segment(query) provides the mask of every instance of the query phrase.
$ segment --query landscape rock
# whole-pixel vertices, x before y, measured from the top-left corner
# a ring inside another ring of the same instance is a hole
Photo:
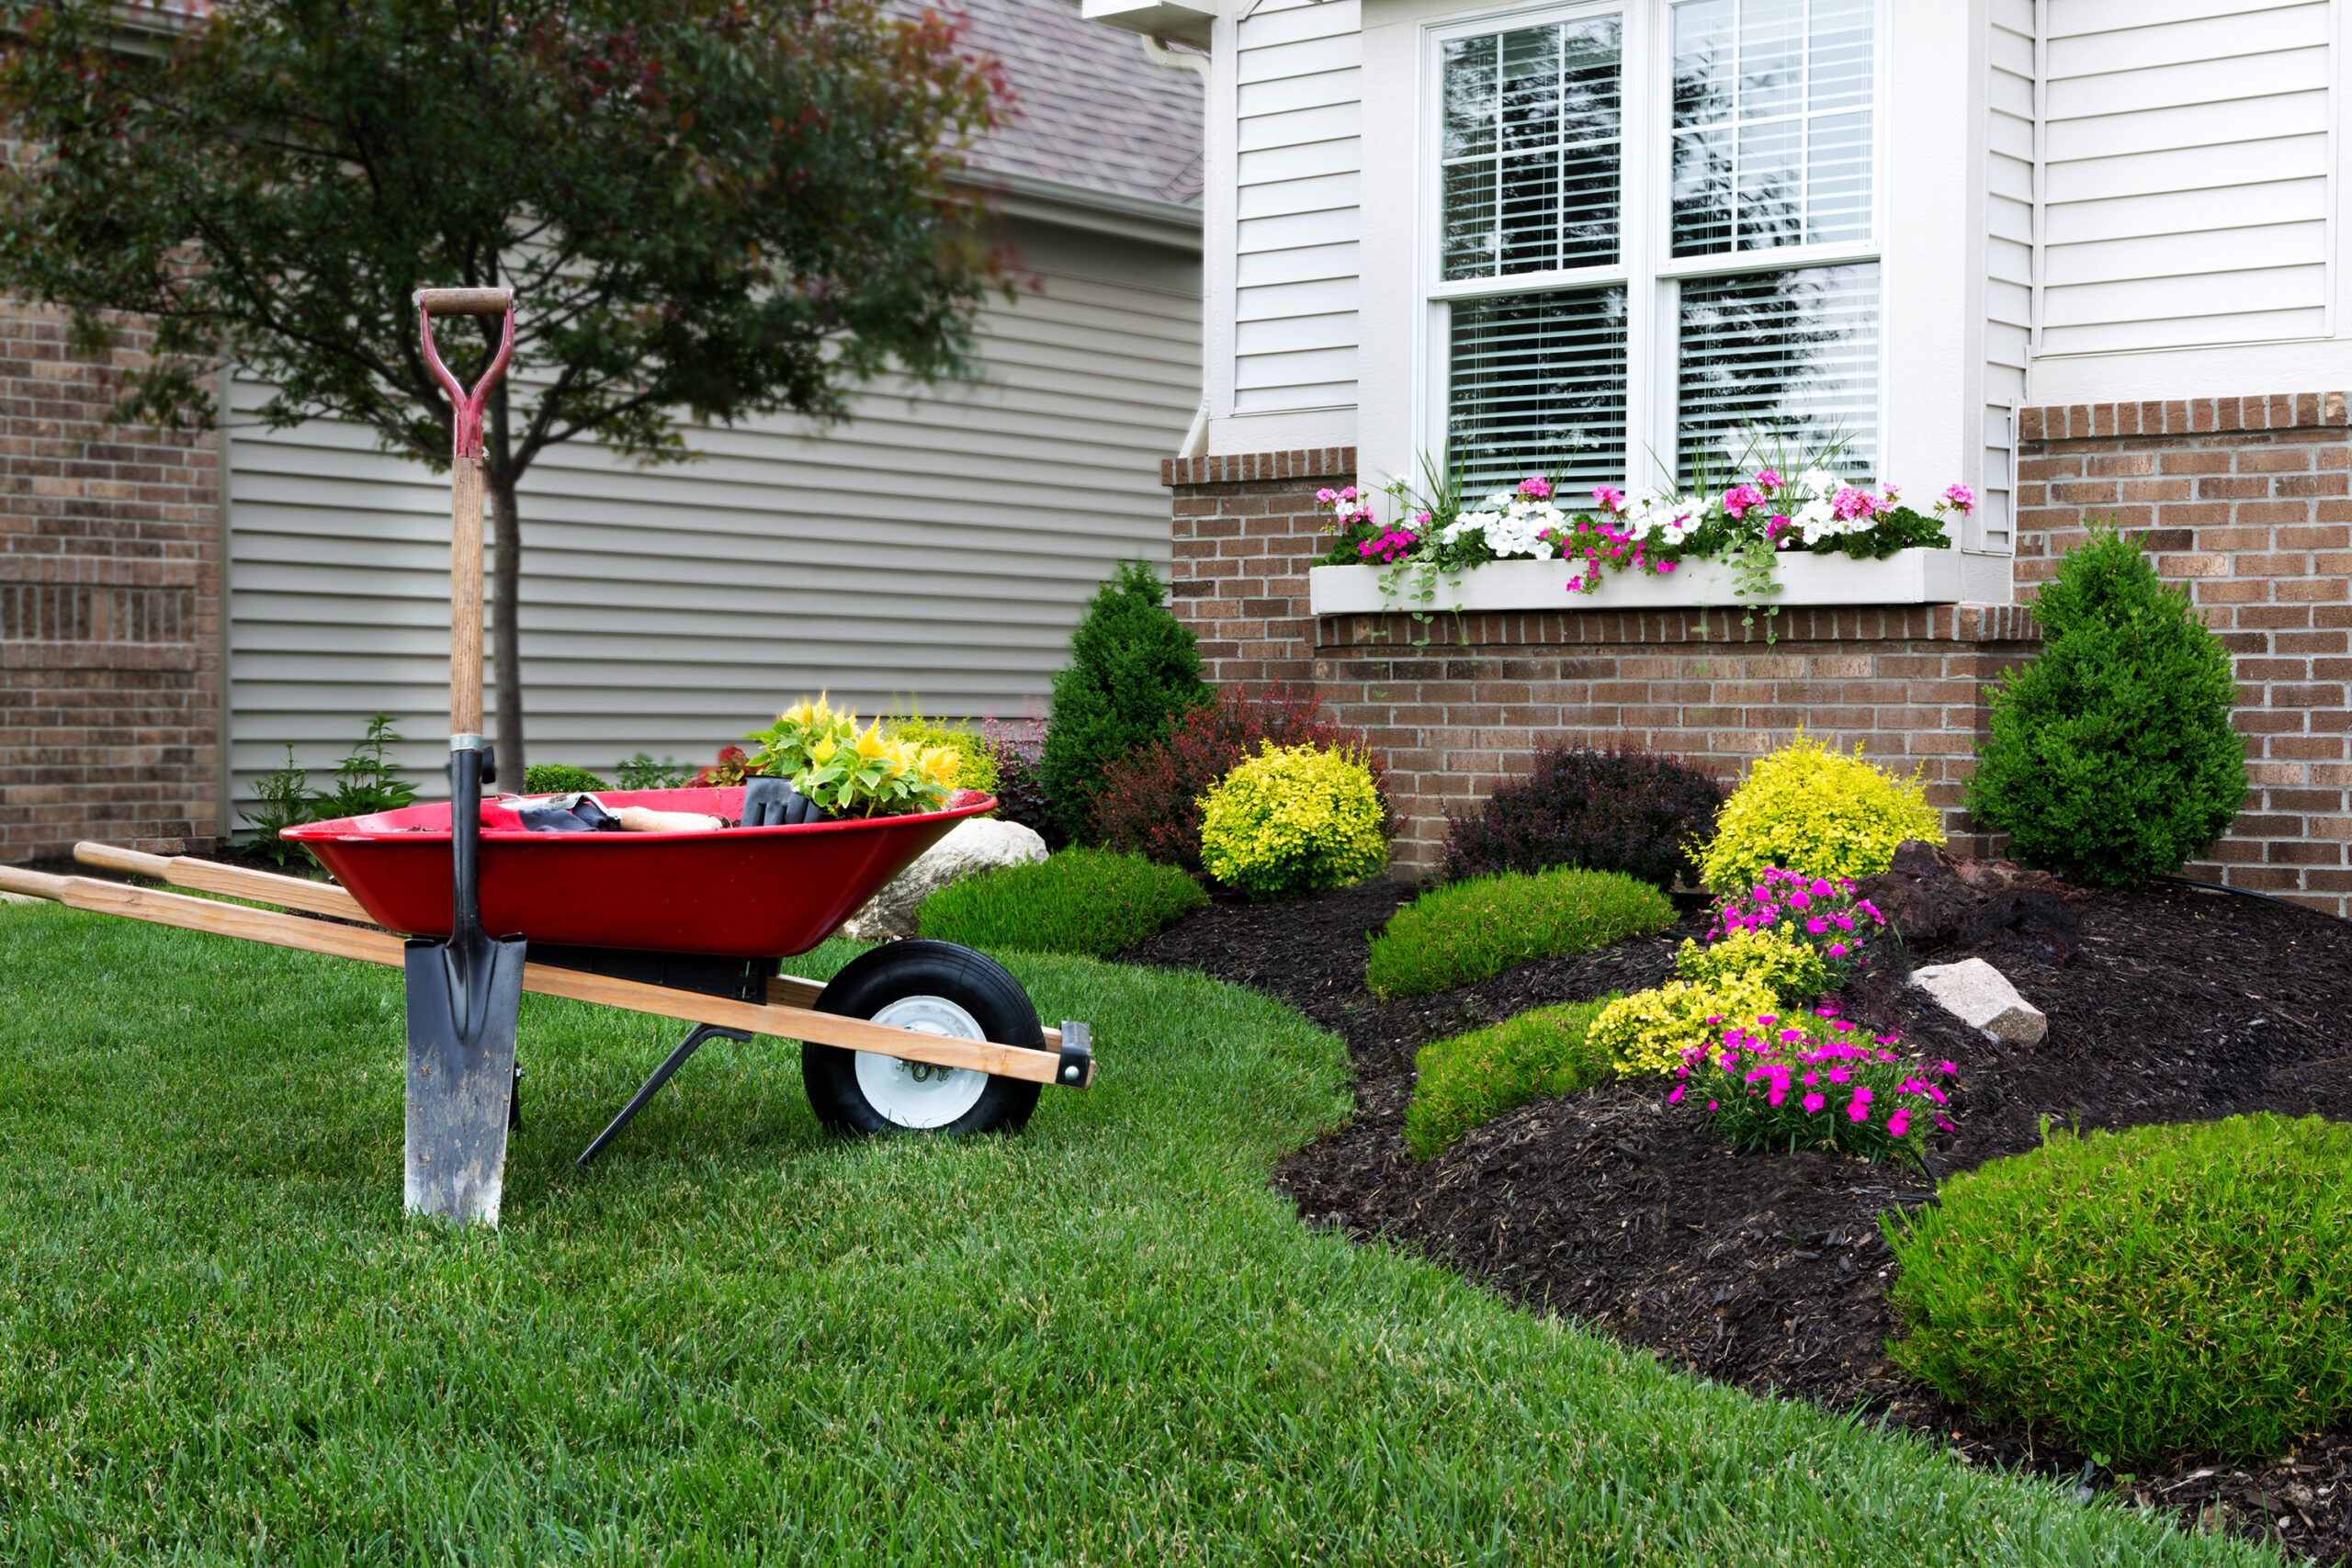
[[[2045,944],[2054,961],[2064,963],[2080,942],[2080,923],[2066,898],[2064,886],[2049,873],[2023,868],[2011,862],[1954,856],[1936,846],[1916,839],[1899,845],[1888,872],[1857,879],[1857,894],[1871,902],[1896,931],[1905,947],[1915,953],[1974,949],[2012,931]]]
[[[917,915],[924,900],[941,888],[980,873],[1003,866],[1041,862],[1048,858],[1046,846],[1039,833],[1023,825],[993,818],[969,818],[961,822],[885,886],[842,926],[842,934],[853,940],[869,942],[893,940],[916,935]]]
[[[1972,957],[1954,964],[1926,966],[1912,971],[1910,985],[1927,993],[1949,1012],[1999,1042],[2022,1045],[2037,1044],[2047,1035],[2047,1017],[2022,998],[2004,974],[1981,958]]]

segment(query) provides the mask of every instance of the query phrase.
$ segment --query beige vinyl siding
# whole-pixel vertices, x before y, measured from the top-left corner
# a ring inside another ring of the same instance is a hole
[[[1990,0],[1989,16],[1985,193],[1985,268],[1982,486],[1968,545],[2003,551],[2012,547],[2015,447],[2014,410],[2023,401],[2031,354],[2036,138],[2034,0]]]
[[[1361,178],[1359,0],[1266,0],[1238,24],[1234,412],[1246,413],[1353,404],[1356,395]]]
[[[2328,322],[2335,17],[2330,0],[2045,0],[2041,355],[2172,348],[2324,335]]]
[[[868,711],[913,698],[933,714],[1018,717],[1039,710],[1081,604],[1121,558],[1167,558],[1167,503],[1158,463],[1179,441],[1199,396],[1198,257],[1140,243],[1026,225],[1014,233],[1024,286],[1014,303],[992,302],[978,320],[981,381],[934,394],[871,390],[850,423],[818,433],[786,419],[693,434],[700,461],[647,470],[584,444],[551,448],[525,478],[522,624],[528,756],[604,769],[639,748],[701,762],[796,694],[823,689]],[[239,421],[230,444],[229,692],[232,792],[239,804],[290,740],[302,762],[323,769],[380,706],[397,716],[420,781],[436,765],[447,734],[447,478],[375,449],[361,431],[322,423],[270,434]],[[263,389],[239,383],[232,402],[249,412]]]

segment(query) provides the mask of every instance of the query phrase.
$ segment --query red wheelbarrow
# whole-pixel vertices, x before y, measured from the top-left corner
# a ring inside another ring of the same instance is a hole
[[[403,967],[408,998],[406,1200],[412,1211],[497,1223],[508,1130],[519,1123],[514,1019],[525,989],[620,1007],[695,1025],[578,1159],[592,1160],[707,1039],[765,1033],[801,1041],[803,1077],[820,1120],[844,1133],[970,1133],[1022,1126],[1045,1083],[1086,1088],[1093,1071],[1085,1024],[1045,1030],[1023,988],[999,964],[974,951],[928,940],[891,943],[858,957],[825,986],[781,973],[781,958],[809,950],[959,819],[991,808],[993,798],[967,790],[942,811],[798,825],[644,834],[526,832],[512,805],[481,799],[494,769],[481,729],[482,411],[514,346],[514,299],[504,288],[424,290],[418,296],[424,354],[452,401],[451,802],[291,829],[343,886],[85,843],[76,857],[90,863],[277,907],[258,909],[104,881],[0,869],[0,888],[116,915]],[[470,392],[443,367],[432,338],[436,313],[501,316],[501,346]],[[627,792],[601,798],[737,819],[741,789]]]
[[[1044,1085],[1088,1088],[1094,1075],[1087,1024],[1045,1028],[1022,986],[997,962],[971,949],[925,939],[889,942],[858,956],[827,985],[783,973],[781,959],[818,945],[881,886],[961,819],[993,808],[994,797],[966,790],[947,810],[891,818],[707,832],[547,834],[523,831],[509,803],[482,803],[481,903],[485,930],[522,934],[529,942],[522,989],[673,1019],[695,1026],[575,1161],[587,1166],[707,1040],[766,1034],[800,1041],[802,1077],[820,1122],[843,1134],[1014,1132],[1026,1122]],[[101,879],[0,868],[0,888],[101,913],[401,967],[410,937],[446,937],[451,927],[450,806],[433,804],[288,829],[339,877],[342,885],[92,842],[76,846],[83,863],[275,907],[266,910]],[[613,792],[601,800],[729,816],[742,794],[738,789]]]

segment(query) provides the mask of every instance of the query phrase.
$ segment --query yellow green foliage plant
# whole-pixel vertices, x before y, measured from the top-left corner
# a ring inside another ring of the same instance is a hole
[[[957,764],[956,753],[944,746],[927,749],[884,735],[878,719],[862,730],[853,710],[833,710],[821,694],[817,699],[805,699],[781,713],[773,726],[746,737],[761,744],[749,761],[749,772],[788,780],[794,789],[836,818],[908,814],[944,808],[955,795]]]
[[[1707,946],[1687,939],[1679,949],[1676,968],[1679,977],[1703,986],[1747,980],[1764,986],[1783,1004],[1799,1004],[1812,1000],[1833,987],[1832,968],[1819,950],[1777,928],[1732,931]]]
[[[956,787],[995,794],[1000,781],[1000,767],[995,752],[981,734],[967,726],[929,718],[916,709],[904,717],[888,721],[887,728],[889,737],[924,750],[944,749],[953,751],[956,757]]]
[[[1363,758],[1350,751],[1303,745],[1281,748],[1268,740],[1256,756],[1243,760],[1203,797],[1202,863],[1211,876],[1253,898],[1293,897],[1362,881],[1386,866],[1385,810],[1372,772]]]
[[[1593,1047],[1607,1053],[1617,1074],[1629,1077],[1671,1073],[1682,1065],[1689,1053],[1718,1043],[1727,1025],[1753,1021],[1781,1006],[1771,987],[1751,976],[1727,976],[1704,983],[1679,980],[1623,997],[1607,1007],[1589,1027],[1587,1037]]]
[[[1749,889],[1770,866],[1823,878],[1856,877],[1886,871],[1899,844],[1916,839],[1940,845],[1945,838],[1939,814],[1927,800],[1919,776],[1898,777],[1854,754],[1838,751],[1800,733],[1788,746],[1757,761],[1718,816],[1714,838],[1698,852],[1702,877],[1707,888],[1720,894]]]

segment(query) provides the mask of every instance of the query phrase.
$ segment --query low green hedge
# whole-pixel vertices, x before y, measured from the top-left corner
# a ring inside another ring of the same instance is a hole
[[[2181,1456],[2221,1461],[2261,1459],[2352,1415],[2352,1124],[2261,1114],[2081,1136],[2053,1132],[2041,1149],[1989,1163],[1944,1184],[1937,1206],[1885,1225],[1901,1269],[1890,1293],[1906,1331],[1892,1349],[1897,1362],[1960,1404],[2122,1467]]]
[[[1611,1076],[1607,1055],[1588,1043],[1588,1026],[1611,998],[1535,1009],[1490,1026],[1424,1045],[1416,1055],[1417,1079],[1407,1112],[1406,1137],[1409,1151],[1419,1160],[1432,1159],[1466,1132],[1525,1103],[1570,1092]]]
[[[1107,956],[1133,945],[1207,902],[1207,896],[1187,873],[1136,855],[1071,847],[1035,863],[999,868],[943,888],[924,902],[917,919],[921,935],[989,951],[1022,951]]]
[[[526,795],[542,795],[604,792],[612,788],[611,784],[590,770],[571,764],[557,762],[534,764],[526,769],[522,792]]]
[[[1373,992],[1385,998],[1435,993],[1471,984],[1532,959],[1578,953],[1673,925],[1676,916],[1671,901],[1659,890],[1622,873],[1562,868],[1533,874],[1508,874],[1465,880],[1424,894],[1398,911],[1372,944],[1366,978]]]

